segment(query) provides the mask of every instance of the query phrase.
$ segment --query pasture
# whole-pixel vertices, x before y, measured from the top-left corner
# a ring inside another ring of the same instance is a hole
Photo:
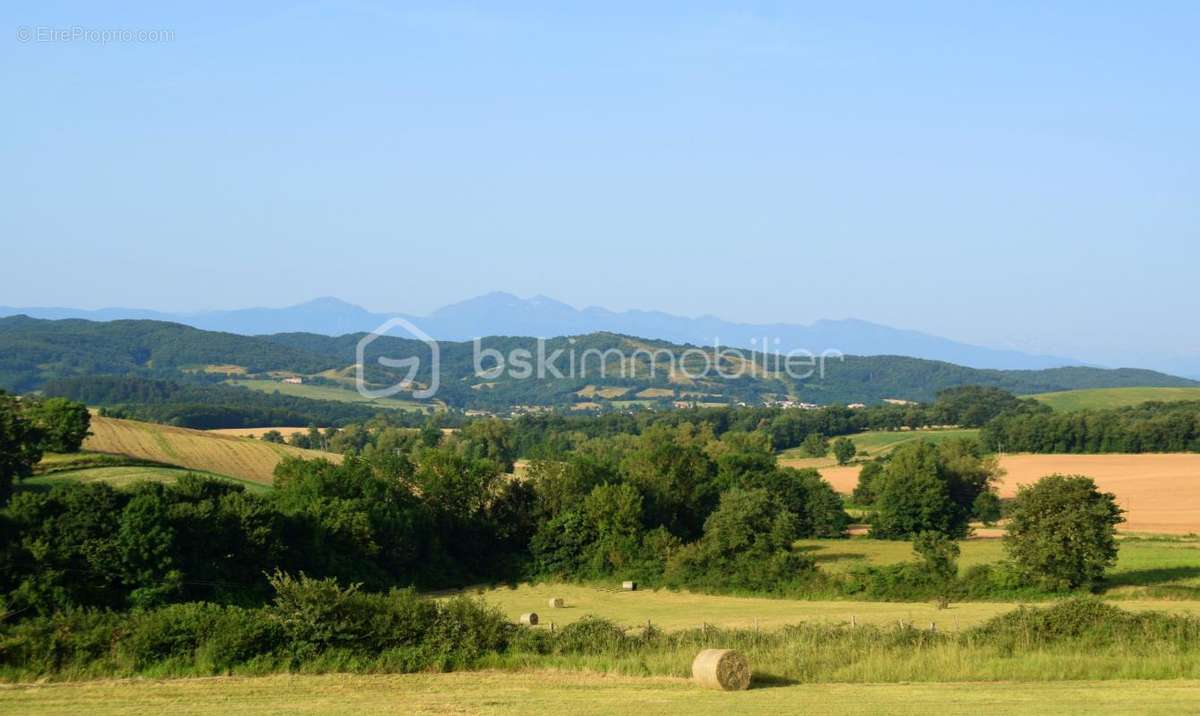
[[[1093,478],[1100,489],[1115,494],[1119,505],[1125,510],[1126,523],[1120,526],[1121,531],[1172,534],[1200,533],[1200,454],[1183,453],[1175,454],[1146,453],[1142,454],[1013,454],[1000,456],[1000,465],[1006,472],[998,484],[1001,497],[1013,497],[1019,485],[1030,484],[1049,474],[1082,474]],[[860,465],[821,467],[821,475],[838,491],[847,495],[856,487]]]
[[[1149,401],[1189,401],[1200,400],[1200,387],[1122,387],[1118,388],[1084,389],[1027,395],[1021,397],[1032,398],[1049,406],[1058,412],[1070,412],[1089,409],[1107,409],[1135,405]]]
[[[85,440],[83,448],[88,451],[128,456],[161,464],[209,472],[267,485],[272,484],[274,467],[285,457],[322,458],[335,462],[341,462],[341,455],[189,429],[150,423],[93,416],[91,425],[92,435]]]
[[[946,714],[1079,713],[1085,704],[1088,713],[1109,714],[1133,713],[1174,715],[1200,709],[1200,680],[1143,682],[1119,681],[916,683],[899,684],[845,683],[810,684],[770,683],[738,694],[703,690],[684,678],[627,676],[542,669],[399,675],[289,674],[261,677],[221,677],[166,680],[130,680],[0,685],[0,711],[34,715],[51,714],[119,715],[133,712],[233,716],[244,714],[478,713],[499,714],[568,713],[577,716],[626,712],[708,714],[842,713],[865,714]]]
[[[930,430],[870,431],[845,436],[851,439],[861,454],[865,452],[865,457],[874,457],[886,454],[901,445],[923,439],[934,443],[953,438],[977,438],[979,433],[978,429],[928,429]],[[779,452],[779,463],[784,466],[800,468],[822,468],[836,466],[836,460],[831,453],[823,457],[811,458],[801,448],[797,447]]]

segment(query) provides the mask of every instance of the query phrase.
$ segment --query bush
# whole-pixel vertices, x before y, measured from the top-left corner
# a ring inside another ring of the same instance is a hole
[[[1108,604],[1096,597],[1077,597],[1061,601],[1048,608],[1021,608],[994,618],[968,632],[968,638],[981,638],[1009,651],[1043,647],[1063,642],[1074,642],[1102,648],[1115,643],[1128,645],[1169,643],[1192,648],[1200,646],[1200,620],[1190,616],[1173,615],[1160,612],[1132,613]]]

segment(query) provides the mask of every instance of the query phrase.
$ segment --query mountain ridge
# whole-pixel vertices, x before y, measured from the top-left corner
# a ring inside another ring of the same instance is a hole
[[[404,318],[438,340],[460,341],[494,335],[555,337],[603,332],[711,347],[716,343],[735,348],[762,350],[773,352],[834,350],[853,355],[900,355],[983,369],[1036,369],[1089,364],[1078,359],[979,346],[910,329],[897,328],[860,319],[821,319],[809,324],[776,323],[756,324],[728,321],[709,314],[692,318],[654,310],[635,309],[616,311],[594,305],[579,309],[541,294],[525,299],[508,292],[494,291],[443,306],[422,317],[400,312],[374,312],[328,295],[283,308],[258,307],[185,313],[170,313],[143,309],[107,308],[94,310],[51,307],[0,307],[0,316],[23,315],[44,319],[81,318],[87,320],[164,320],[207,330],[249,335],[302,332],[331,336],[370,331],[392,318]]]

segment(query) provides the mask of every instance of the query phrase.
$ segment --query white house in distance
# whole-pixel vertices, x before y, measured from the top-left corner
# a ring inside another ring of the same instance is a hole
[[[290,376],[282,379],[281,383],[290,384],[303,384],[303,378],[296,376]]]

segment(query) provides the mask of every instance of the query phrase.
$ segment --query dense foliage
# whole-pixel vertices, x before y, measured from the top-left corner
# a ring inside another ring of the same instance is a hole
[[[980,435],[989,449],[1010,452],[1061,453],[1124,453],[1200,451],[1200,402],[1184,402],[1149,402],[1138,405],[1105,410],[1092,410],[1068,413],[1015,414],[999,416],[986,424]]]

